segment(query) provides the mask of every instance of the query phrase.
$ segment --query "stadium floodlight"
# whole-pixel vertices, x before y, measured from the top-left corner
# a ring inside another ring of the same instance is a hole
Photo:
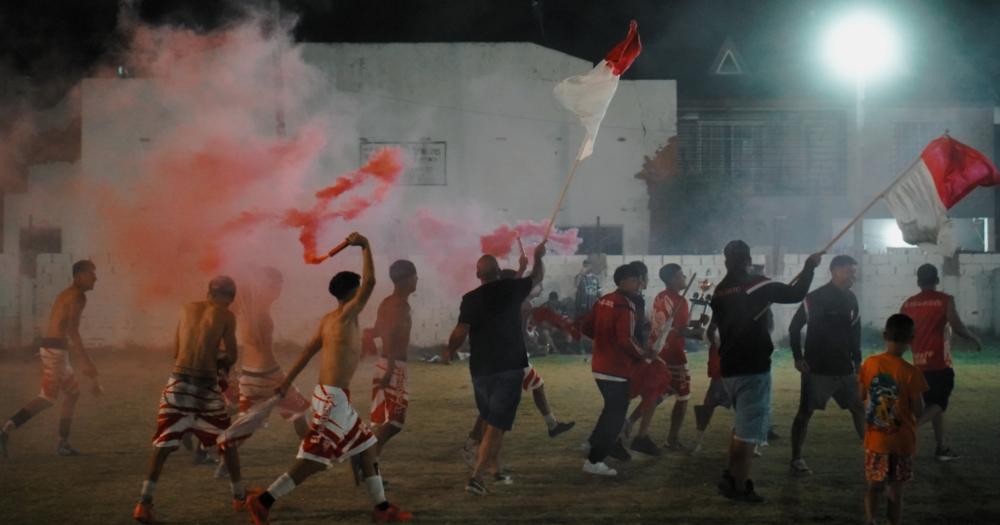
[[[861,84],[892,72],[898,66],[900,53],[899,39],[894,29],[884,16],[875,11],[859,10],[847,13],[834,20],[825,33],[822,43],[822,50],[825,61],[836,74]]]

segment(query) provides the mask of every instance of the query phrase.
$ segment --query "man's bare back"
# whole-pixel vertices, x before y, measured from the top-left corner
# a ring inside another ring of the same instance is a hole
[[[379,306],[375,326],[377,336],[381,338],[383,346],[382,355],[387,358],[399,361],[406,361],[412,326],[412,319],[411,308],[406,297],[393,294],[385,298]]]
[[[282,275],[277,269],[269,267],[262,268],[254,267],[246,271],[244,276],[239,279],[240,292],[233,304],[233,311],[237,314],[239,330],[238,337],[241,348],[241,365],[243,369],[261,372],[277,369],[279,365],[273,353],[273,338],[274,324],[271,314],[271,307],[280,296],[283,285]]]
[[[225,346],[226,358],[230,364],[236,360],[236,339],[235,335],[236,323],[234,314],[226,308],[214,304],[208,301],[200,301],[184,305],[177,329],[175,347],[175,372],[197,377],[214,378],[217,372],[217,361],[220,350],[220,344]]]

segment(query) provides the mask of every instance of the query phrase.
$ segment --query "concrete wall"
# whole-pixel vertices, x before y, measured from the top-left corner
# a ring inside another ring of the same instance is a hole
[[[127,279],[121,279],[129,270],[118,266],[112,258],[96,257],[101,277],[89,299],[82,326],[85,342],[96,345],[166,345],[171,341],[178,308],[137,309],[130,306]],[[863,324],[878,329],[888,316],[896,312],[905,298],[917,292],[915,281],[916,267],[928,262],[941,267],[942,257],[915,253],[867,255],[860,285]],[[982,333],[996,333],[1000,328],[1000,313],[994,305],[1000,298],[996,292],[994,276],[1000,268],[1000,254],[959,254],[958,260],[959,275],[942,277],[942,291],[956,295],[959,314],[966,323]],[[314,333],[319,319],[332,305],[323,286],[316,286],[316,280],[286,280],[286,291],[274,308],[277,341],[301,344]],[[25,333],[37,335],[43,330],[53,298],[69,283],[68,269],[74,258],[71,254],[39,255],[37,281],[23,291],[21,317]],[[443,300],[419,290],[412,300],[414,319],[413,343],[420,346],[443,344],[457,319],[459,299]],[[661,265],[671,262],[681,264],[688,276],[697,271],[698,279],[709,278],[716,285],[724,274],[723,256],[665,256],[607,256],[609,270],[624,262],[641,258],[655,275]],[[563,297],[573,297],[573,276],[581,267],[584,256],[553,256],[546,259],[545,294],[553,289]],[[784,339],[795,306],[775,305],[775,340]],[[787,282],[797,274],[806,255],[784,255],[784,272],[774,278]],[[17,297],[4,295],[0,310],[4,327],[17,320]],[[390,291],[387,284],[381,282],[362,320],[363,325],[371,325],[376,303]],[[646,293],[649,299],[662,290],[662,284],[654,277]],[[821,286],[829,278],[822,267],[818,272],[813,287]],[[8,254],[0,257],[0,270],[17,262]],[[612,288],[609,276],[604,276],[605,292]],[[418,268],[427,267],[421,259],[415,258]],[[755,262],[764,262],[764,256],[755,256]],[[5,339],[2,344],[13,345],[13,341]]]

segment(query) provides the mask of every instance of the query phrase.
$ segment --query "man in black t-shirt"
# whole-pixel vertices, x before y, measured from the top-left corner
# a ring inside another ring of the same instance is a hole
[[[534,250],[534,264],[530,276],[522,279],[501,280],[498,262],[493,256],[483,255],[477,263],[477,276],[483,285],[463,296],[458,322],[449,339],[447,353],[452,354],[459,349],[468,337],[470,341],[470,369],[479,416],[488,424],[478,452],[476,465],[466,486],[466,491],[478,495],[488,494],[483,479],[484,470],[496,475],[500,473],[498,457],[504,432],[511,430],[520,400],[524,370],[528,365],[522,326],[521,306],[535,285],[541,284],[544,274],[543,257],[545,253],[545,242]]]
[[[763,276],[750,275],[751,259],[749,245],[737,239],[727,244],[724,251],[727,274],[717,286],[711,304],[713,315],[712,324],[718,328],[720,368],[723,385],[733,403],[735,415],[729,454],[729,463],[719,484],[720,492],[726,497],[740,501],[758,503],[764,501],[755,491],[749,476],[754,446],[766,441],[770,422],[771,382],[771,355],[774,348],[770,336],[766,313],[772,303],[787,304],[800,302],[806,295],[813,278],[813,271],[822,259],[822,253],[813,254],[807,260],[795,283],[790,285],[772,281]]]

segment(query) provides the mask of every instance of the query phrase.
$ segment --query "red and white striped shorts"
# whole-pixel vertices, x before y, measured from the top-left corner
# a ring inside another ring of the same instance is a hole
[[[172,374],[161,396],[157,421],[157,428],[153,440],[154,446],[160,448],[170,448],[179,446],[184,435],[190,432],[196,436],[203,445],[207,447],[215,444],[217,439],[230,425],[230,420],[221,391],[215,379],[195,378],[179,374]]]
[[[339,462],[360,453],[376,444],[377,440],[368,427],[359,417],[356,411],[350,404],[349,391],[337,387],[325,385],[318,385],[313,389],[312,414],[309,431],[303,439],[297,455],[297,459],[306,459],[318,462],[328,466],[335,460]]]
[[[75,397],[79,395],[79,384],[76,378],[69,360],[68,351],[63,349],[56,349],[41,347],[39,353],[42,365],[42,372],[40,397],[54,403],[58,398],[60,393],[64,393],[68,397]]]
[[[405,422],[409,399],[407,388],[408,371],[406,362],[396,361],[393,373],[387,388],[381,388],[381,380],[385,375],[388,365],[386,358],[380,358],[376,365],[373,377],[372,398],[370,413],[370,422],[379,425],[388,423],[401,429]]]
[[[522,387],[524,391],[531,392],[543,386],[544,382],[542,378],[533,366],[529,364],[529,366],[524,369],[524,378],[522,382]]]

